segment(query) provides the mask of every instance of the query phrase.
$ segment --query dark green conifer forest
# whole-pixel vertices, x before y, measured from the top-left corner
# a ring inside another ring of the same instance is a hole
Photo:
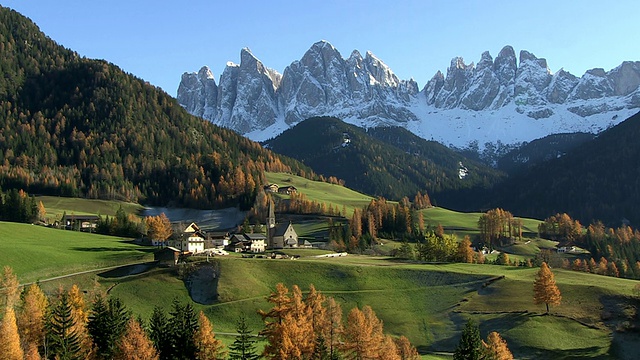
[[[309,176],[311,172],[296,162],[276,155],[230,130],[220,128],[190,115],[171,97],[163,91],[107,62],[83,58],[76,53],[60,46],[43,34],[34,23],[11,9],[0,8],[0,68],[4,76],[0,77],[0,185],[3,189],[20,188],[31,194],[43,194],[136,201],[156,205],[177,205],[198,208],[208,208],[240,205],[247,208],[252,203],[258,187],[263,184],[263,171],[288,171]]]

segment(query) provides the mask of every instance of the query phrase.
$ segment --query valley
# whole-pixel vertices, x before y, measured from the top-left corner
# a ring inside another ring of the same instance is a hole
[[[65,358],[58,325],[70,320],[87,358],[107,332],[112,340],[95,358],[111,358],[125,332],[111,334],[117,320],[141,321],[139,335],[166,360],[189,345],[208,320],[227,347],[237,339],[239,317],[244,314],[251,337],[276,324],[294,324],[284,342],[258,337],[259,349],[307,342],[306,354],[321,350],[325,334],[309,326],[311,303],[301,305],[302,294],[291,302],[277,294],[284,286],[311,296],[311,285],[342,307],[341,321],[357,321],[357,307],[368,322],[341,338],[341,351],[354,352],[346,343],[359,332],[375,327],[378,356],[388,349],[395,360],[404,335],[425,359],[451,359],[470,320],[477,324],[482,338],[497,330],[517,359],[634,359],[640,351],[639,330],[640,281],[640,192],[637,187],[640,176],[640,61],[626,61],[611,70],[590,69],[581,78],[561,69],[552,73],[545,59],[506,45],[495,58],[485,51],[476,65],[454,57],[445,74],[439,71],[420,89],[414,80],[401,80],[374,53],[353,51],[347,59],[328,41],[319,41],[281,73],[266,67],[247,47],[241,51],[239,64],[228,63],[217,83],[209,67],[183,75],[177,97],[105,60],[95,60],[59,45],[24,15],[0,5],[0,173],[0,265],[4,266],[0,294],[0,355],[19,348],[29,360],[48,353],[49,340],[57,357]],[[534,304],[534,281],[550,265],[562,299]],[[122,317],[98,330],[81,328],[101,314],[98,295]],[[24,318],[43,310],[32,322],[48,323],[32,340]],[[175,333],[180,316],[193,312],[183,342]],[[28,297],[30,289],[39,288],[45,292],[39,300]],[[258,313],[282,303],[263,319]],[[162,326],[160,316],[176,322]],[[368,306],[382,322],[377,326]]]

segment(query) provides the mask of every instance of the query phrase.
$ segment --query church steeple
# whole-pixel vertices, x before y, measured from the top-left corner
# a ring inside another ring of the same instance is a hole
[[[268,229],[270,229],[275,228],[276,224],[274,205],[273,201],[269,198],[269,204],[267,221],[267,225]]]
[[[274,248],[273,239],[275,234],[276,228],[276,221],[273,200],[269,196],[268,215],[266,220],[267,224],[267,244],[269,248]]]

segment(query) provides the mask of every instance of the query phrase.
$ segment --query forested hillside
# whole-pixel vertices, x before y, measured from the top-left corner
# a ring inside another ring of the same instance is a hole
[[[3,75],[0,79],[0,184],[3,189],[20,188],[31,193],[127,200],[159,205],[173,204],[199,208],[250,204],[263,180],[263,171],[288,171],[310,175],[311,171],[295,161],[280,157],[230,130],[219,128],[208,122],[190,115],[169,95],[157,88],[107,62],[83,58],[74,52],[60,46],[43,34],[33,22],[14,11],[0,7],[0,68]]]
[[[640,223],[640,188],[637,183],[640,178],[640,114],[636,114],[615,127],[601,133],[593,140],[584,143],[561,157],[544,162],[532,167],[520,175],[512,177],[492,193],[485,203],[503,207],[522,216],[543,218],[555,213],[566,213],[586,224],[599,220],[610,226],[616,227],[628,221],[635,227]]]
[[[501,179],[502,175],[497,171],[472,161],[437,143],[424,140],[401,128],[385,128],[364,130],[331,117],[316,117],[304,121],[275,138],[267,142],[267,147],[279,153],[296,158],[326,177],[333,176],[344,180],[346,186],[373,196],[382,196],[388,199],[398,200],[405,196],[412,198],[419,192],[425,192],[442,207],[446,203],[449,207],[460,199],[455,192],[473,189],[483,189],[492,185]],[[461,177],[461,168],[464,173]]]

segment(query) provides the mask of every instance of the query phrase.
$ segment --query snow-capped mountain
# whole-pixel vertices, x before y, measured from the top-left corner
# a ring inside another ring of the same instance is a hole
[[[518,59],[512,46],[505,46],[495,59],[485,51],[477,64],[466,64],[460,56],[453,59],[445,75],[438,71],[420,92],[415,80],[400,80],[388,66],[370,52],[363,56],[356,50],[346,59],[329,42],[321,41],[312,46],[300,60],[295,61],[285,69],[283,74],[266,67],[247,49],[242,49],[240,64],[228,63],[217,84],[209,68],[205,66],[197,73],[184,73],[178,89],[178,100],[189,112],[257,140],[264,140],[272,137],[301,121],[314,116],[334,116],[361,127],[388,126],[403,126],[421,137],[460,147],[476,141],[480,144],[499,141],[509,144],[536,139],[550,134],[569,132],[597,132],[618,123],[640,110],[640,62],[626,62],[607,72],[598,68],[587,71],[581,78],[562,70],[552,73],[545,60],[522,49]]]

